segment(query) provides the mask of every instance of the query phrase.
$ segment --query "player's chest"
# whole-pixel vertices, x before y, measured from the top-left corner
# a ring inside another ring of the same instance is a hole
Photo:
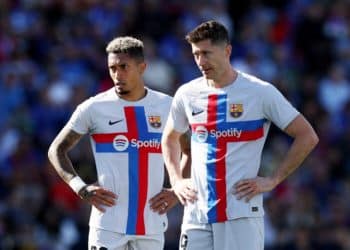
[[[190,124],[203,123],[212,123],[237,122],[245,120],[258,119],[262,117],[262,113],[260,99],[255,96],[247,95],[240,95],[218,94],[210,94],[208,95],[199,95],[195,97],[189,99],[185,106],[185,110]]]
[[[116,133],[120,132],[127,133],[131,133],[135,135],[141,135],[145,133],[161,133],[164,127],[168,114],[168,108],[163,107],[163,109],[160,107],[130,106],[125,106],[121,107],[116,107],[113,109],[105,109],[101,108],[93,114],[96,117],[92,117],[93,121],[92,133]]]

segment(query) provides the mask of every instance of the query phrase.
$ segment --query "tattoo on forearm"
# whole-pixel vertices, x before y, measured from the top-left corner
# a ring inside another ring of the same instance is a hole
[[[76,175],[76,173],[70,160],[68,156],[68,151],[76,145],[81,138],[83,136],[71,130],[64,128],[57,136],[50,147],[49,152],[49,158],[51,163],[54,167],[57,172],[60,176],[65,182],[69,182],[72,177]]]

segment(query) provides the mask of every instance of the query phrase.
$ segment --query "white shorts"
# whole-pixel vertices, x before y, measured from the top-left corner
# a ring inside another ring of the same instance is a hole
[[[251,218],[241,218],[227,221],[222,223],[202,224],[183,224],[182,229],[179,246],[180,250],[264,250],[264,226],[263,217],[253,217]]]
[[[162,250],[164,247],[164,234],[144,235],[127,235],[95,228],[90,227],[88,244],[89,246],[89,250]]]

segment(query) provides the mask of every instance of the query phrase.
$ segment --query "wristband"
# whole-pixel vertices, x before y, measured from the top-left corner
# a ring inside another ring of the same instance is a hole
[[[81,189],[87,185],[79,176],[76,176],[70,180],[68,184],[69,184],[69,185],[74,191],[74,192],[78,194],[78,193]]]

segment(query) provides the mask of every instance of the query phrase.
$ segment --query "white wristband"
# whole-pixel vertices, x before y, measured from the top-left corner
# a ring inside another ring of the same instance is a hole
[[[74,191],[74,192],[78,194],[78,193],[81,189],[87,185],[79,176],[76,176],[70,180],[68,184],[69,184],[69,185]]]

